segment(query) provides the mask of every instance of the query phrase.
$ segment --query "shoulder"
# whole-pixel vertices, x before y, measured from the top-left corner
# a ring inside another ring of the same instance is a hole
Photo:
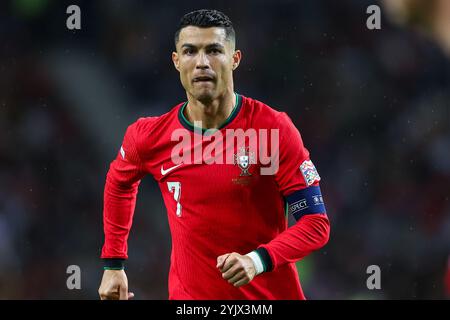
[[[178,111],[182,104],[180,103],[175,106],[168,112],[159,116],[141,117],[129,125],[126,131],[124,142],[129,145],[132,144],[138,153],[141,160],[144,160],[151,156],[153,150],[158,141],[164,140],[163,137],[169,132],[171,127],[175,126]]]
[[[265,103],[255,99],[248,97],[243,96],[244,102],[247,108],[247,112],[251,117],[253,123],[257,123],[262,126],[266,127],[275,128],[282,128],[294,126],[292,121],[286,112],[280,111],[273,107]]]
[[[177,118],[178,109],[181,107],[182,103],[179,103],[166,113],[159,116],[140,117],[134,122],[129,125],[127,131],[131,131],[136,137],[144,138],[154,134],[156,132],[161,130],[169,125],[171,121]]]
[[[273,119],[278,117],[282,112],[279,111],[265,103],[256,99],[254,99],[250,97],[242,96],[243,97],[243,101],[246,106],[253,115],[259,117],[264,117],[269,119]]]

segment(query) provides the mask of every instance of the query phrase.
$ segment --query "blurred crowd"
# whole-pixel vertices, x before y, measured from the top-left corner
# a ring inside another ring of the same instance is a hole
[[[331,237],[327,246],[297,264],[307,298],[315,299],[441,299],[450,297],[450,32],[444,21],[450,21],[450,7],[447,0],[419,1],[409,0],[363,1],[253,1],[217,1],[213,7],[224,12],[232,19],[237,35],[237,47],[243,51],[243,60],[235,75],[235,91],[262,101],[279,110],[287,112],[299,129],[322,178],[321,186],[331,223]],[[174,2],[140,1],[82,1],[20,0],[1,2],[0,10],[0,299],[95,299],[103,270],[99,257],[103,239],[102,221],[103,189],[109,163],[116,155],[127,125],[139,117],[164,113],[186,98],[170,58],[174,46],[173,37],[179,19],[185,12],[213,6],[207,1]],[[129,246],[127,273],[131,289],[139,299],[166,299],[170,246],[170,237],[164,205],[155,182],[148,176],[141,185]],[[69,31],[66,27],[66,7],[71,4],[79,4],[82,16],[82,30]],[[366,7],[375,3],[381,7],[381,30],[368,30]],[[68,265],[81,266],[82,290],[67,290]],[[367,268],[377,264],[381,270],[381,290],[367,290]],[[104,97],[123,97],[109,113],[91,106],[106,104]],[[105,132],[114,136],[110,139],[100,136]]]

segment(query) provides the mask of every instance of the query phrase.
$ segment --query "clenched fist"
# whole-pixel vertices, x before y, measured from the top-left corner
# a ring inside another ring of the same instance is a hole
[[[105,270],[103,276],[102,281],[100,287],[98,291],[101,300],[127,300],[133,298],[134,294],[132,292],[128,292],[128,282],[127,277],[124,270]]]
[[[222,255],[217,258],[217,267],[220,271],[222,273],[222,277],[235,287],[239,287],[243,285],[247,284],[255,277],[256,273],[256,269],[254,265],[253,261],[250,257],[233,252]]]

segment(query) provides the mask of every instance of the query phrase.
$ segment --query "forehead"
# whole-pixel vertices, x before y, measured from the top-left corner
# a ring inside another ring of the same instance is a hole
[[[193,26],[187,26],[180,31],[178,45],[181,46],[187,43],[197,46],[202,46],[207,45],[213,43],[220,43],[225,45],[226,39],[226,33],[224,28],[218,27],[201,28]]]

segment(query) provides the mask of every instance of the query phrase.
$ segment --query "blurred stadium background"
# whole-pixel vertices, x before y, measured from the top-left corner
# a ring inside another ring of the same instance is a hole
[[[298,127],[322,178],[322,187],[332,225],[331,239],[328,246],[297,264],[306,295],[311,299],[445,299],[450,297],[450,116],[450,0],[331,1],[228,1],[136,1],[105,1],[8,0],[0,4],[0,299],[96,299],[103,270],[99,256],[103,239],[102,222],[103,186],[110,161],[116,156],[126,127],[138,117],[162,114],[186,98],[170,58],[176,26],[183,13],[201,8],[216,8],[229,15],[237,32],[237,47],[243,51],[243,60],[235,75],[236,91],[287,112]],[[166,299],[170,246],[170,238],[165,210],[156,183],[148,176],[141,185],[129,247],[130,258],[127,268],[130,287],[138,299]],[[366,29],[366,7],[377,3],[382,9],[382,29],[373,31]],[[71,3],[81,6],[82,30],[70,31],[66,28],[66,9]],[[81,290],[67,290],[66,285],[66,267],[73,264],[81,266]],[[381,268],[381,290],[368,291],[366,268],[373,263]]]

